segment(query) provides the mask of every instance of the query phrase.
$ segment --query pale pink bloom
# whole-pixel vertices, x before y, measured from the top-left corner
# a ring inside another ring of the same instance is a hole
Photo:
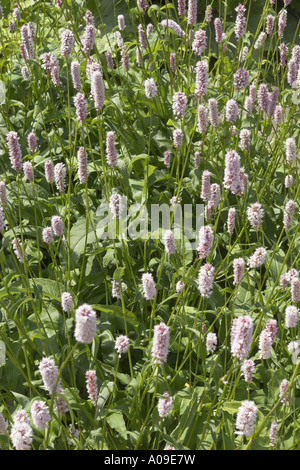
[[[285,313],[285,326],[288,328],[296,328],[298,324],[298,309],[294,305],[290,305],[286,308]]]
[[[159,324],[154,326],[154,334],[152,350],[152,356],[159,365],[167,361],[168,352],[169,346],[169,327],[162,322]]]
[[[294,88],[296,85],[297,78],[299,66],[299,64],[297,64],[296,60],[292,59],[288,61],[287,83],[288,82],[290,86]]]
[[[232,150],[227,152],[225,156],[225,166],[224,179],[223,184],[226,189],[230,189],[233,194],[241,195],[242,191],[240,175],[240,157],[236,151]]]
[[[249,48],[246,46],[244,46],[241,53],[240,58],[240,62],[243,63],[248,55],[249,51]]]
[[[96,29],[94,25],[90,23],[91,24],[87,24],[83,34],[82,41],[83,49],[86,54],[86,55],[90,55],[90,52],[93,48],[96,36]]]
[[[112,70],[114,69],[114,63],[112,55],[112,53],[109,49],[106,53],[106,58],[108,67]]]
[[[114,280],[112,280],[112,297],[119,299],[121,298],[120,285],[120,283]]]
[[[31,74],[31,73],[27,66],[23,66],[21,69],[21,72],[24,80],[28,80],[30,78]]]
[[[78,177],[81,184],[85,184],[87,180],[89,175],[88,164],[87,156],[84,147],[81,146],[78,151],[77,154]]]
[[[246,174],[244,168],[240,168],[240,175],[241,189],[241,193],[244,194],[246,192],[248,184],[248,174]]]
[[[231,237],[234,231],[235,225],[235,218],[236,212],[235,208],[230,208],[228,212],[227,225],[228,232]]]
[[[137,4],[140,9],[143,10],[144,14],[146,12],[148,7],[147,2],[147,0],[137,0]]]
[[[249,72],[247,71],[242,67],[240,67],[234,75],[233,78],[233,83],[235,90],[239,92],[240,91],[244,90],[248,85],[249,83]]]
[[[58,65],[58,61],[56,57],[54,57],[52,53],[48,52],[46,53],[45,53],[41,56],[42,62],[42,68],[46,71],[49,76],[53,67]]]
[[[173,400],[171,396],[170,396],[168,392],[167,392],[163,394],[163,398],[160,398],[158,401],[158,413],[160,417],[164,420],[171,412],[173,407]]]
[[[45,227],[43,230],[42,234],[42,238],[44,243],[48,244],[52,243],[53,239],[53,235],[52,228],[50,227]]]
[[[63,224],[62,219],[58,216],[53,216],[51,220],[51,223],[53,231],[56,236],[63,236]]]
[[[282,67],[285,67],[286,65],[286,59],[288,50],[286,44],[283,42],[282,42],[279,47],[280,55],[280,63]]]
[[[136,58],[138,66],[141,67],[143,66],[143,58],[139,48],[137,46],[136,48]]]
[[[112,168],[116,168],[118,162],[115,145],[115,134],[112,130],[107,133],[106,140],[106,158],[107,162]]]
[[[96,110],[101,111],[104,105],[105,99],[105,90],[101,72],[100,71],[96,71],[92,74],[91,81],[91,94],[93,98]]]
[[[285,187],[287,188],[291,188],[293,185],[293,176],[290,174],[286,176],[285,179]]]
[[[72,61],[71,66],[71,74],[73,86],[78,92],[81,90],[80,68],[78,61]]]
[[[266,253],[266,252],[265,248],[261,247],[257,249],[256,249],[253,255],[248,259],[247,263],[248,269],[257,268],[263,265],[265,261]]]
[[[271,14],[270,13],[267,17],[266,26],[266,32],[268,36],[271,36],[273,32],[274,24],[274,16]]]
[[[85,374],[87,392],[93,406],[97,406],[97,403],[99,395],[97,381],[96,371],[94,370],[87,370]]]
[[[259,357],[265,359],[269,359],[271,355],[271,347],[273,342],[270,334],[266,329],[261,332],[259,339]]]
[[[283,219],[283,225],[286,230],[288,230],[292,221],[292,217],[294,216],[295,210],[295,203],[293,200],[289,200],[286,205],[285,207]]]
[[[152,32],[154,27],[152,23],[148,23],[147,25],[146,32],[146,36],[148,37],[150,36]]]
[[[215,351],[217,347],[218,342],[217,337],[218,336],[214,333],[209,332],[206,337],[206,347],[207,351],[213,354]]]
[[[172,108],[173,110],[174,116],[182,118],[185,116],[185,112],[187,104],[187,99],[186,95],[182,92],[176,92],[173,96],[173,104]]]
[[[9,21],[9,30],[12,34],[15,30],[15,22],[13,21]]]
[[[138,29],[139,43],[141,48],[146,48],[147,46],[147,41],[146,36],[144,32],[142,24],[141,23],[138,27]]]
[[[183,289],[185,285],[183,281],[178,281],[176,285],[176,292],[178,293],[182,292]]]
[[[181,147],[183,143],[183,139],[184,135],[182,130],[180,129],[175,129],[173,133],[173,139],[174,145],[176,148],[180,148]]]
[[[49,393],[51,395],[56,391],[61,388],[61,379],[57,380],[58,372],[58,367],[56,366],[55,362],[52,358],[48,357],[42,359],[39,364],[39,370],[41,374],[43,382],[45,388]]]
[[[67,29],[65,30],[64,30],[62,34],[61,51],[62,56],[66,58],[70,57],[71,53],[72,55],[74,40],[74,36],[72,31]]]
[[[300,281],[297,277],[293,277],[291,280],[291,296],[294,303],[298,303],[300,300]]]
[[[21,240],[17,239],[15,236],[12,243],[14,252],[18,259],[21,263],[24,263],[24,256],[26,260],[27,258],[27,254],[25,249],[23,254],[23,246]]]
[[[258,91],[258,102],[261,109],[267,113],[269,109],[269,93],[268,88],[266,84],[262,83],[259,88]]]
[[[5,182],[1,181],[0,182],[0,202],[4,207],[8,202],[6,191],[6,187]]]
[[[286,10],[282,10],[279,15],[278,24],[278,34],[279,38],[282,38],[283,36],[284,30],[286,26],[287,22],[287,12]]]
[[[210,190],[210,198],[209,198],[207,207],[208,207],[210,211],[214,210],[218,207],[220,200],[220,186],[216,183],[215,183],[211,185]]]
[[[197,0],[188,0],[188,24],[191,25],[196,25],[197,21]]]
[[[54,181],[55,176],[54,173],[54,166],[52,161],[51,160],[47,160],[49,161],[46,161],[44,166],[45,168],[45,175],[46,181],[50,184],[52,184]]]
[[[205,30],[199,30],[197,31],[196,31],[192,45],[192,49],[196,56],[198,56],[202,55],[206,47],[207,43],[207,39]]]
[[[213,290],[214,270],[213,266],[208,263],[200,267],[198,278],[198,286],[201,296],[205,298],[209,298],[211,295]]]
[[[21,171],[22,167],[22,160],[21,162],[22,157],[21,148],[20,149],[19,139],[17,133],[13,131],[10,131],[7,135],[7,137],[6,137],[9,150],[10,159],[12,168],[19,173]]]
[[[118,26],[121,31],[123,31],[125,28],[125,20],[124,15],[118,15],[118,19],[117,17],[118,22]]]
[[[274,119],[276,124],[278,124],[282,122],[282,118],[283,114],[282,106],[281,105],[277,105],[275,108],[274,113]]]
[[[25,162],[23,165],[23,169],[25,177],[28,181],[33,181],[34,177],[33,167],[31,163],[32,162]]]
[[[170,56],[170,68],[173,73],[174,75],[175,73],[177,68],[176,63],[176,55],[175,53],[171,53]]]
[[[249,151],[251,138],[251,134],[250,130],[246,129],[241,129],[239,136],[240,138],[240,145],[241,149],[245,151]]]
[[[129,69],[129,58],[127,49],[127,45],[124,45],[122,48],[121,52],[122,62],[123,68],[124,66],[125,71],[128,71]]]
[[[145,80],[145,93],[147,98],[152,99],[156,96],[157,92],[156,90],[156,86],[155,82],[153,78],[152,78]]]
[[[122,214],[123,207],[122,202],[122,198],[119,194],[115,193],[110,196],[110,200],[109,205],[113,220],[114,219],[119,219],[121,214]]]
[[[66,176],[66,169],[64,164],[63,163],[59,163],[55,165],[54,170],[55,182],[57,190],[61,193],[64,193],[66,184],[65,182]]]
[[[236,102],[234,99],[231,99],[227,101],[226,105],[226,109],[225,113],[226,121],[231,122],[231,123],[235,122],[238,116],[238,112],[239,112],[237,103]]]
[[[200,104],[198,108],[198,127],[199,131],[201,134],[205,134],[208,126],[208,112],[205,106],[201,104]]]
[[[232,323],[231,332],[230,334],[231,338],[231,352],[233,356],[239,358],[237,359],[243,360],[247,357],[250,351],[251,347],[252,337],[254,325],[252,320],[250,316],[246,315],[234,319]]]
[[[91,306],[87,304],[84,304],[77,308],[75,316],[76,322],[74,335],[76,340],[81,343],[91,344],[96,334],[97,328],[97,319],[95,311],[93,310]]]
[[[199,231],[199,245],[197,249],[199,256],[199,258],[203,259],[207,257],[209,254],[211,250],[213,243],[214,237],[212,228],[209,226],[202,226]]]
[[[289,399],[290,397],[289,393],[285,393],[287,389],[289,384],[287,380],[285,379],[283,379],[280,385],[280,396],[281,402],[285,405]]]
[[[92,76],[94,72],[101,72],[101,68],[99,64],[96,61],[95,63],[92,57],[88,57],[87,63],[86,66],[86,73],[87,77],[91,82],[92,80]],[[91,89],[91,93],[92,95],[92,91]],[[91,85],[92,87],[92,84]]]
[[[220,18],[216,18],[214,21],[215,33],[215,38],[217,43],[220,44],[222,42],[223,38],[222,24]]]
[[[37,146],[36,141],[36,137],[34,133],[32,131],[30,134],[29,132],[27,139],[28,145],[32,153],[34,153],[36,150]]]
[[[194,160],[196,169],[199,169],[200,163],[200,152],[198,151],[197,150],[194,154]]]
[[[20,11],[18,5],[17,3],[13,11],[12,16],[18,21],[22,20],[21,19],[21,16]]]
[[[247,96],[245,100],[245,109],[248,113],[252,113],[253,107],[253,101],[251,97],[249,96]]]
[[[176,450],[175,447],[171,446],[172,445],[168,445],[163,449],[166,450]]]
[[[7,434],[7,426],[4,418],[1,412],[0,413],[0,434]]]
[[[207,93],[208,83],[208,65],[206,61],[198,61],[196,65],[196,82],[195,93],[198,98],[199,98],[206,94]]]
[[[276,108],[279,94],[279,90],[276,86],[273,91],[269,96],[269,107],[268,112],[269,116],[273,117]]]
[[[173,232],[170,230],[166,230],[165,234],[164,235],[164,242],[167,255],[168,254],[170,254],[170,255],[175,253],[176,249]]]
[[[237,431],[235,433],[242,436],[247,437],[251,436],[255,429],[255,422],[257,418],[257,408],[253,401],[244,400],[239,409],[236,422],[236,427]]]
[[[202,174],[202,179],[201,194],[201,198],[206,202],[208,202],[210,198],[211,194],[211,193],[210,172],[208,170],[204,170]]]
[[[126,353],[128,350],[130,345],[129,340],[127,337],[128,336],[121,335],[120,336],[116,338],[115,345],[115,349],[117,350],[119,358],[120,358],[122,354]]]
[[[78,92],[74,98],[74,102],[76,110],[76,114],[77,118],[82,124],[85,119],[87,113],[88,105],[84,95],[82,93]]]
[[[298,356],[300,351],[299,344],[299,342],[297,341],[291,341],[288,345],[287,347],[288,351],[291,355],[296,355]]]
[[[217,102],[214,98],[210,98],[208,102],[209,108],[209,118],[211,125],[215,128],[216,128],[220,125],[219,124],[218,107]]]
[[[71,312],[73,309],[73,299],[70,293],[66,292],[64,292],[61,297],[61,302],[63,311],[66,312]]]
[[[256,50],[263,47],[267,36],[265,32],[261,32],[258,37],[254,45],[254,49],[256,49]]]
[[[58,65],[57,67],[56,65],[52,67],[51,72],[51,78],[52,82],[56,87],[60,87],[61,85],[60,79],[59,76],[60,69]]]
[[[43,401],[34,401],[31,407],[31,414],[33,422],[35,427],[42,431],[46,428],[48,428],[47,421],[48,423],[51,419],[51,418],[48,405]]]
[[[121,34],[120,31],[116,31],[115,33],[115,37],[117,45],[120,48],[122,48],[124,44],[124,42]]]
[[[184,17],[186,8],[186,0],[178,0],[178,14],[180,17]]]
[[[287,162],[291,165],[295,162],[296,158],[296,142],[294,137],[289,137],[291,138],[287,138],[285,143],[286,149],[286,158]]]
[[[170,166],[171,152],[168,150],[164,152],[164,163],[167,168],[170,168]]]
[[[248,384],[252,381],[253,375],[255,368],[255,363],[251,360],[244,360],[241,367],[242,372],[242,376],[243,374],[245,380]]]
[[[164,27],[169,27],[176,35],[180,37],[184,37],[186,35],[184,31],[174,20],[169,19],[167,20],[162,20],[160,24]]]
[[[151,273],[145,273],[142,275],[142,279],[144,298],[145,296],[146,300],[152,300],[155,298],[156,292],[156,288],[155,283],[153,277]]]
[[[12,443],[16,450],[31,450],[31,446],[33,438],[33,432],[29,422],[19,421],[15,419],[11,429],[10,436]]]
[[[3,209],[1,205],[0,206],[0,232],[4,232],[3,231],[5,228],[5,218]]]
[[[235,9],[235,10],[237,13],[237,15],[235,25],[235,35],[237,39],[241,39],[243,37],[245,29],[246,23],[245,12],[246,14],[246,9],[243,4],[239,4]]]
[[[34,48],[33,43],[30,37],[29,36],[29,28],[27,25],[23,25],[21,28],[21,40],[25,47],[25,50],[26,58],[32,59],[34,56]]]
[[[277,425],[276,421],[272,421],[270,429],[269,437],[270,441],[270,444],[273,448],[276,445],[277,441],[278,423]]]
[[[250,223],[251,227],[257,230],[258,230],[262,222],[264,215],[264,209],[263,209],[261,204],[259,203],[253,203],[247,210],[247,216]]]
[[[212,19],[212,6],[210,5],[208,5],[205,12],[205,19],[207,23],[210,23]]]

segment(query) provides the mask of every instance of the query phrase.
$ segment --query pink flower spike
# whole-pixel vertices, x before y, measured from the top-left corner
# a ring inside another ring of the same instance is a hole
[[[169,342],[169,327],[162,323],[158,324],[160,325],[155,325],[154,330],[154,334],[152,352],[152,356],[156,361],[159,364],[166,362],[168,354]]]

